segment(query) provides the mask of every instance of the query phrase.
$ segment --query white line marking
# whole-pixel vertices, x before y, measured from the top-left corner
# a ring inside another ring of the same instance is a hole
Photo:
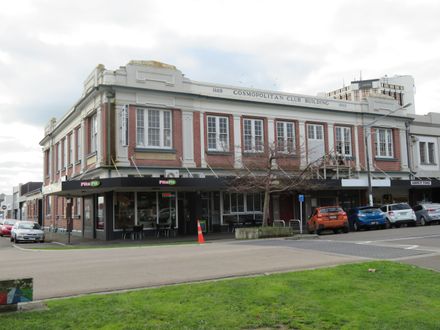
[[[419,245],[414,245],[404,248],[408,250],[411,249],[415,249],[419,247]]]

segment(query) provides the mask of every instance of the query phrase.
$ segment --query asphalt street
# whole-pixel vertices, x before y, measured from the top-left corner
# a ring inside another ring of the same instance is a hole
[[[400,261],[440,271],[440,226],[365,231],[345,234],[325,234],[316,239],[301,240],[275,239],[244,241],[218,241],[201,245],[180,245],[109,248],[81,250],[33,250],[27,249],[37,244],[11,244],[8,238],[0,238],[0,255],[2,262],[0,268],[0,279],[27,277],[34,277],[34,299],[43,299],[89,293],[157,286],[171,284],[250,275],[307,269],[375,259]]]

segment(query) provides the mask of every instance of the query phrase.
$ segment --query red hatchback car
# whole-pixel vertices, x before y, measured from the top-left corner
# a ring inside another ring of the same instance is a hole
[[[345,211],[341,207],[337,206],[326,206],[316,208],[311,216],[307,222],[307,229],[309,233],[315,233],[319,235],[323,230],[332,230],[335,234],[341,230],[345,233],[349,232],[349,227],[347,215]]]
[[[10,236],[11,234],[11,230],[13,226],[13,225],[18,221],[14,219],[5,219],[2,225],[0,225],[0,236]]]

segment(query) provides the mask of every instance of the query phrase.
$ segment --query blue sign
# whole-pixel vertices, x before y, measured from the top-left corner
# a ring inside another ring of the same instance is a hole
[[[304,195],[303,194],[299,194],[298,197],[298,201],[300,202],[304,202]]]

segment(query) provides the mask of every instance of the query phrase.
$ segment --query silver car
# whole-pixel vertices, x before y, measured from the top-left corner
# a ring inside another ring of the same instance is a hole
[[[12,228],[11,233],[11,242],[17,243],[21,241],[44,242],[45,238],[45,235],[39,224],[34,222],[28,221],[17,221]]]
[[[417,218],[417,222],[421,224],[422,225],[428,225],[434,222],[440,223],[440,204],[436,203],[422,203],[417,205],[413,208],[415,212]]]
[[[386,215],[387,220],[390,227],[394,227],[399,228],[402,224],[406,224],[409,226],[416,226],[416,217],[415,213],[411,207],[406,203],[396,203],[384,205],[380,208]]]

